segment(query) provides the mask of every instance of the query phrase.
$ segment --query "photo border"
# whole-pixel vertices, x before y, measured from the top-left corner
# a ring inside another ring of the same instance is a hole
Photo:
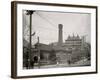
[[[93,74],[98,72],[98,66],[97,68],[98,64],[97,66],[98,60],[97,49],[99,48],[97,47],[98,41],[98,31],[97,33],[98,27],[98,16],[97,18],[98,14],[98,10],[97,6],[83,5],[78,5],[68,4],[64,4],[50,3],[35,2],[31,2],[19,1],[12,1],[11,4],[11,77],[16,79],[19,78],[25,78],[40,77],[45,77],[54,76],[58,76],[73,75],[88,74]],[[96,26],[95,24],[96,28],[96,71],[92,72],[86,72],[74,73],[70,73],[56,74],[51,74],[47,75],[49,74],[45,75],[37,75],[33,76],[35,75],[29,76],[17,76],[17,4],[26,4],[31,5],[29,4],[33,5],[31,4],[37,5],[41,5],[52,6],[67,7],[74,7],[79,8],[77,7],[82,8],[91,8],[96,9]]]

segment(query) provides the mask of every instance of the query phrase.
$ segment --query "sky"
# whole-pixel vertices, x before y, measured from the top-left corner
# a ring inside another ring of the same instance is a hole
[[[90,43],[91,39],[90,41],[91,37],[91,25],[90,21],[91,19],[91,15],[87,13],[77,13],[57,12],[47,11],[49,12],[45,11],[35,11],[32,16],[32,33],[36,32],[35,33],[35,34],[32,38],[32,44],[36,43],[37,41],[37,37],[39,37],[40,41],[40,43],[49,44],[53,42],[58,42],[58,24],[62,24],[63,26],[63,42],[65,42],[66,38],[67,40],[68,35],[73,36],[73,34],[76,35],[78,34],[80,37],[85,36],[86,36],[86,41]],[[29,24],[30,20],[29,19],[29,15],[26,15],[26,11],[24,9],[23,11],[23,27],[24,37],[28,42],[29,40]]]

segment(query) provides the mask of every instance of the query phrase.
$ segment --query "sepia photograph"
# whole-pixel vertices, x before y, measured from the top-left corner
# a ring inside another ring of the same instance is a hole
[[[90,23],[91,18],[89,13],[78,13],[72,12],[66,13],[68,12],[56,12],[32,10],[23,10],[23,69],[33,69],[50,68],[69,67],[87,66],[91,66],[91,21]]]

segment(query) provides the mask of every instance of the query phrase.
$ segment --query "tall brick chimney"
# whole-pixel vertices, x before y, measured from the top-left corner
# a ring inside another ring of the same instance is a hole
[[[63,25],[62,24],[58,24],[58,30],[59,28],[58,35],[59,33],[58,38],[58,45],[61,46],[63,42],[63,32],[62,28],[63,30]]]

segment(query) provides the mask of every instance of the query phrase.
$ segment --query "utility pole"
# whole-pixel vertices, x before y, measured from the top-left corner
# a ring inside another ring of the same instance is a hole
[[[82,35],[82,47],[85,47],[86,40],[86,36],[88,35],[84,35],[83,37]]]
[[[36,11],[28,10],[27,9],[27,14],[25,14],[30,16],[30,24],[29,29],[30,33],[29,40],[30,44],[29,42],[29,57],[28,62],[29,60],[28,64],[29,70],[32,66],[31,65],[31,48],[32,50],[31,46],[32,44],[30,43],[32,43],[31,39],[32,29],[32,14]]]
[[[40,69],[40,49],[39,40],[39,36],[38,38],[38,66]]]

